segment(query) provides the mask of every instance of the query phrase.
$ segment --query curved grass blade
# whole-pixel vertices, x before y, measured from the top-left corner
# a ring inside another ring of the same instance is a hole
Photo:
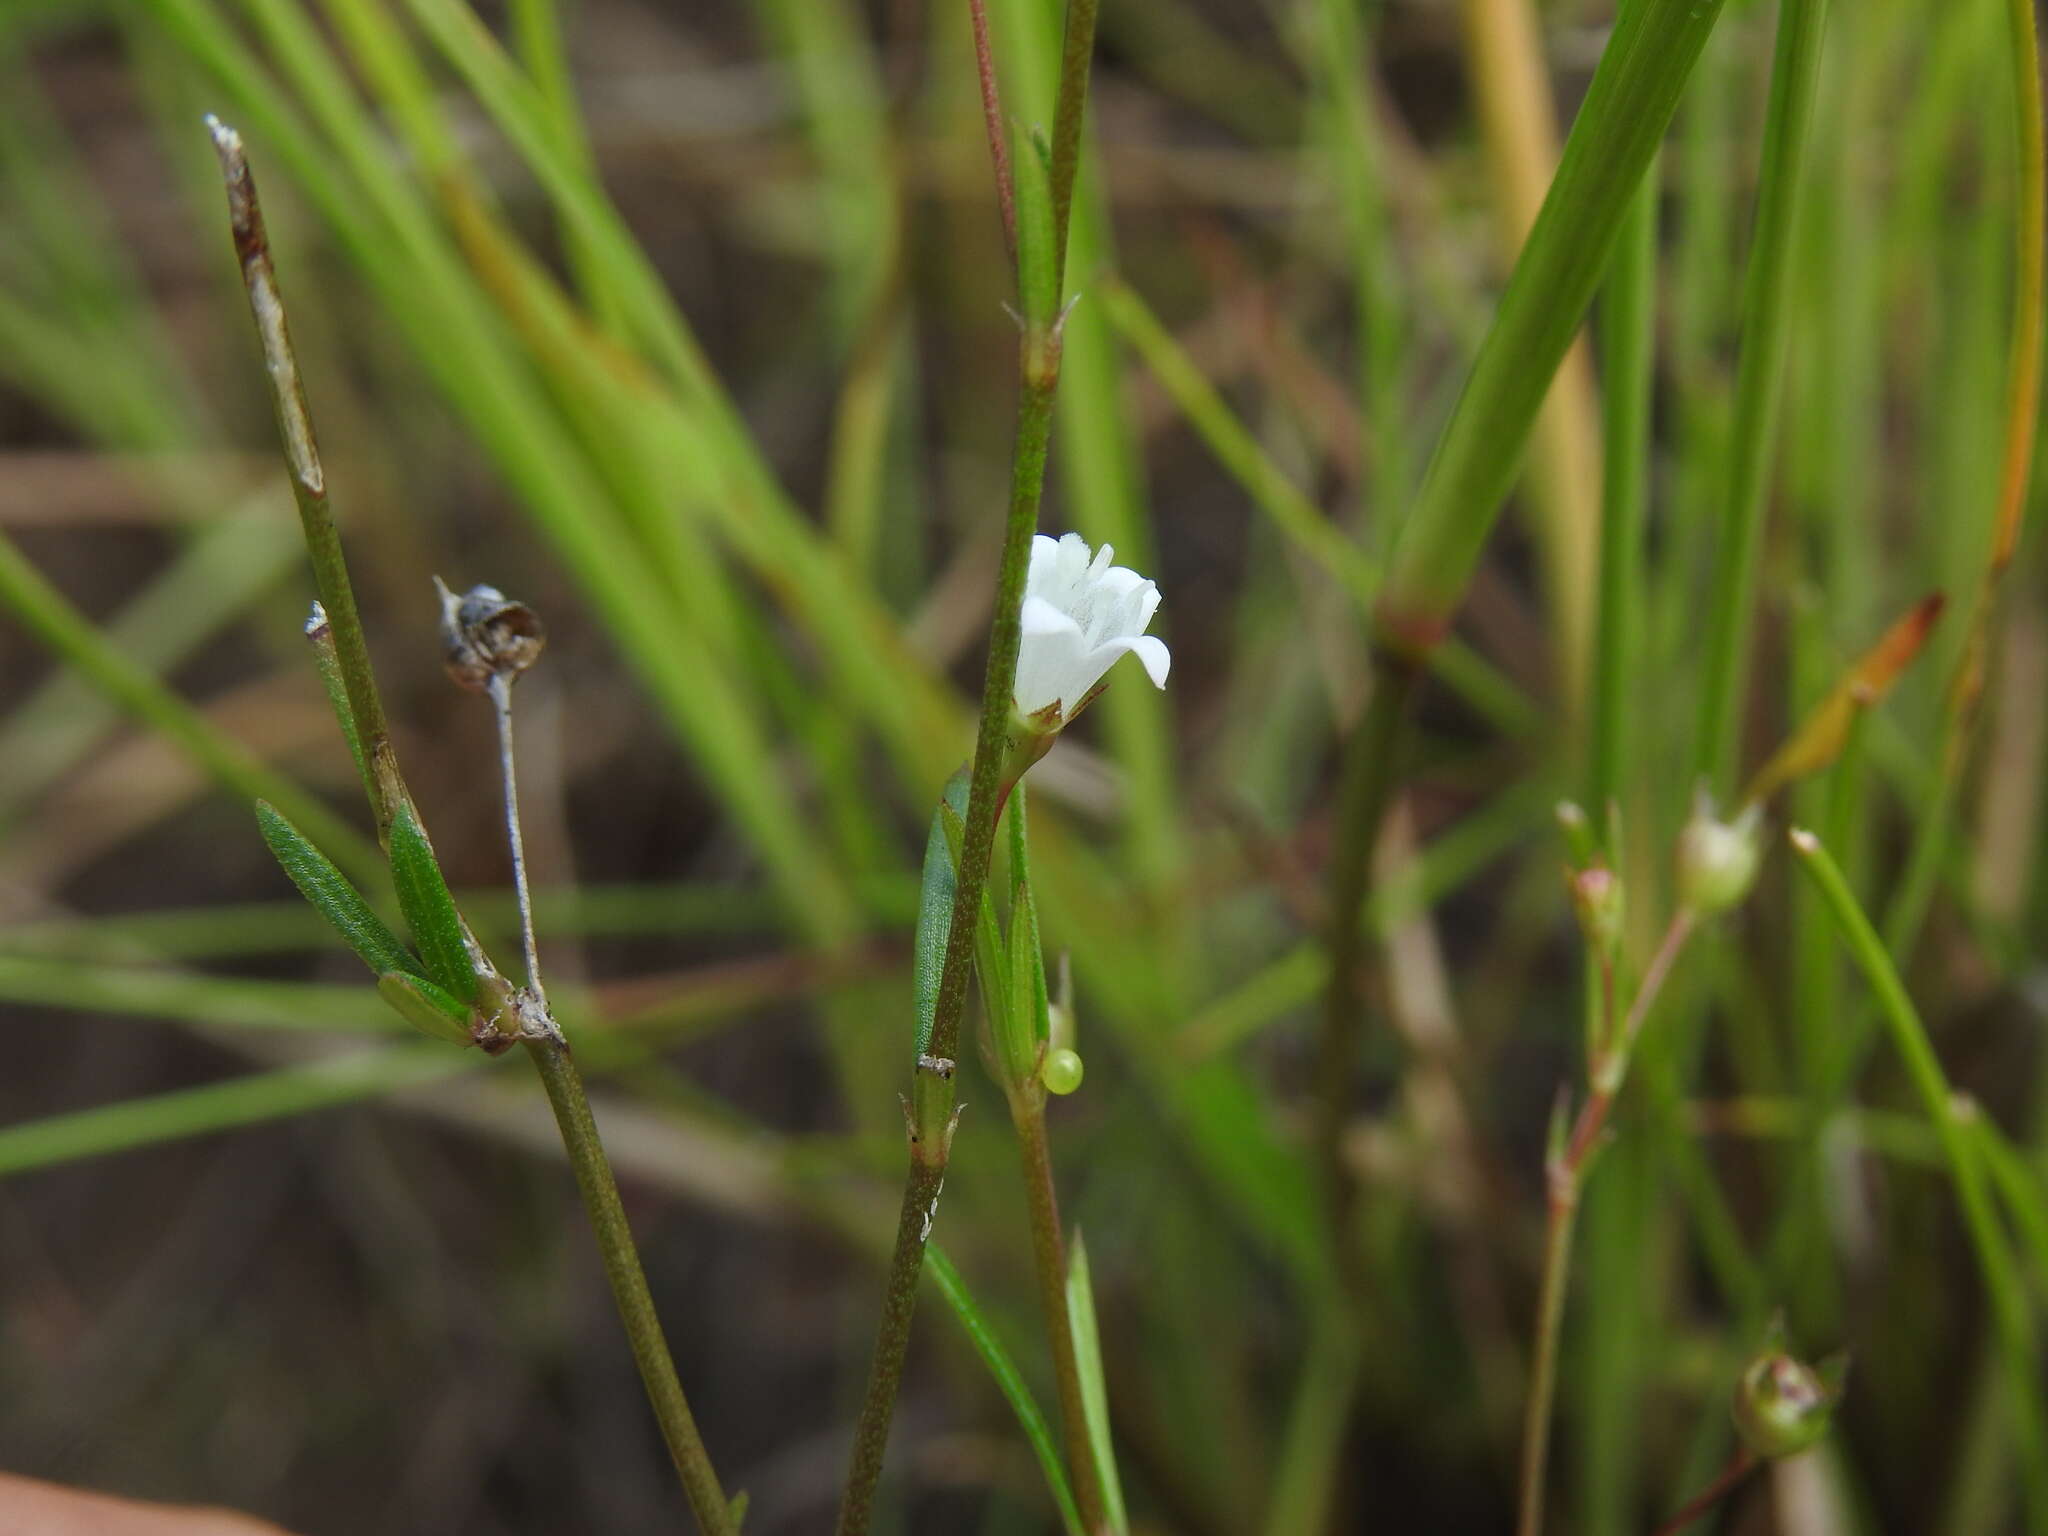
[[[1627,209],[1667,127],[1697,58],[1721,11],[1723,0],[1623,6],[1568,140],[1558,171],[1431,461],[1418,497],[1394,544],[1379,604],[1378,628],[1386,642],[1419,654],[1441,639],[1517,475],[1541,402],[1593,298]]]
[[[1083,1236],[1077,1228],[1072,1241],[1066,1285],[1070,1325],[1081,1386],[1086,1428],[1109,1521],[1117,1536],[1127,1536],[1129,1524],[1117,1471],[1110,1429],[1107,1391],[1089,1268]]]
[[[1061,1516],[1066,1536],[1085,1536],[1077,1507],[1060,1455],[1052,1427],[1036,1403],[1017,1368],[973,1298],[957,1269],[937,1242],[929,1242],[925,1250],[926,1271],[935,1279],[942,1295],[955,1314],[1000,1391],[1013,1410],[1037,1458]]]

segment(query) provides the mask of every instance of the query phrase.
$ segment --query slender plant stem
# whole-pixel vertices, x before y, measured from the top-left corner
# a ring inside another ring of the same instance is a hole
[[[973,765],[952,916],[935,1005],[930,1050],[917,1062],[910,1116],[910,1162],[874,1359],[855,1431],[853,1459],[839,1517],[839,1536],[859,1536],[867,1530],[915,1308],[918,1278],[949,1159],[957,1094],[953,1078],[980,904],[991,861],[1021,630],[1022,597],[1046,459],[1057,379],[1057,336],[1051,338],[1051,369],[1025,373],[1013,460],[1013,479],[985,681],[982,718]]]
[[[1058,304],[1064,291],[1066,258],[1075,184],[1078,174],[1086,95],[1093,56],[1099,0],[1068,0],[1050,156],[1049,181],[1054,220],[1054,302]]]
[[[597,1242],[615,1301],[642,1381],[700,1529],[708,1536],[737,1536],[738,1526],[703,1443],[676,1372],[578,1070],[567,1046],[558,1040],[528,1040],[527,1048],[545,1087]]]
[[[1555,1400],[1557,1360],[1562,1331],[1562,1319],[1579,1194],[1577,1177],[1551,1180],[1536,1328],[1536,1350],[1525,1412],[1518,1503],[1518,1536],[1536,1536],[1542,1529],[1548,1462],[1547,1452]]]
[[[211,118],[208,124],[226,181],[232,228],[271,382],[289,470],[324,612],[354,733],[370,765],[366,786],[382,834],[409,797],[391,747],[344,556],[327,501],[322,470],[273,269],[254,181],[239,133]],[[645,1388],[700,1527],[709,1536],[736,1536],[737,1526],[695,1425],[671,1359],[578,1071],[567,1047],[549,1020],[548,1035],[525,1040],[545,1086]],[[499,673],[490,683],[498,720],[501,767],[529,979],[537,1015],[545,1018],[524,862],[513,760],[508,676]],[[480,974],[491,966],[472,946]]]
[[[1337,829],[1329,868],[1324,943],[1329,962],[1323,1000],[1318,1056],[1315,1153],[1321,1167],[1340,1275],[1348,1273],[1348,1233],[1353,1184],[1343,1164],[1342,1135],[1349,1114],[1365,1001],[1364,965],[1367,946],[1362,917],[1371,882],[1371,865],[1380,830],[1399,783],[1410,703],[1420,673],[1413,661],[1397,652],[1375,651],[1372,688],[1364,714],[1346,744]]]
[[[341,679],[357,738],[370,765],[366,786],[381,836],[387,832],[402,791],[343,552],[326,493],[323,470],[277,282],[255,183],[239,132],[209,116],[208,124],[225,182],[233,236],[269,376],[288,469],[319,596],[331,628]]]
[[[1609,807],[1627,788],[1631,672],[1635,663],[1635,596],[1642,583],[1641,554],[1650,438],[1657,230],[1658,163],[1653,159],[1632,202],[1619,235],[1602,302],[1605,423],[1597,614],[1590,693],[1588,799],[1597,835],[1605,845]]]
[[[1674,1536],[1706,1513],[1735,1490],[1759,1464],[1754,1454],[1745,1448],[1738,1451],[1723,1470],[1706,1488],[1689,1500],[1656,1528],[1652,1536]]]
[[[1047,325],[1027,327],[1020,349],[1020,393],[1013,447],[1012,476],[952,914],[935,1003],[929,1050],[917,1061],[909,1112],[909,1164],[874,1357],[856,1426],[851,1464],[837,1523],[838,1536],[862,1536],[867,1531],[915,1310],[918,1280],[947,1168],[957,1113],[954,1071],[973,958],[973,944],[1005,787],[1002,777],[1009,746],[1023,597],[1043,485],[1060,370],[1061,328],[1056,316]],[[1052,189],[1056,212],[1055,259],[1062,269],[1096,15],[1095,0],[1074,0],[1070,7],[1053,136]],[[1076,1468],[1078,1486],[1093,1486]]]
[[[1014,181],[1009,157],[1008,138],[1003,119],[998,81],[992,55],[986,0],[968,0],[980,95],[1007,255],[1014,268],[1017,257],[1017,237]]]
[[[1847,949],[1865,976],[1911,1081],[1935,1127],[1957,1193],[1967,1233],[1978,1260],[2009,1375],[2012,1427],[2018,1444],[2031,1532],[2048,1532],[2048,1410],[2043,1410],[2039,1342],[2024,1278],[1995,1209],[1979,1156],[1931,1041],[1887,951],[1827,850],[1811,832],[1795,828],[1790,834],[1792,846],[1821,893]]]
[[[1548,1215],[1536,1324],[1535,1360],[1525,1413],[1518,1500],[1518,1536],[1537,1536],[1542,1531],[1550,1433],[1554,1414],[1557,1364],[1575,1223],[1587,1178],[1611,1109],[1625,1079],[1628,1062],[1652,1007],[1696,926],[1696,917],[1683,908],[1672,918],[1619,1029],[1601,1030],[1607,1055],[1589,1063],[1590,1091],[1565,1140],[1546,1168]]]
[[[1037,1282],[1052,1356],[1057,1393],[1071,1476],[1084,1527],[1095,1534],[1107,1530],[1102,1489],[1089,1432],[1074,1341],[1067,1285],[1067,1268],[1042,1097],[1026,1088],[1022,1101],[1013,1100],[1013,1117],[1023,1164]]]
[[[507,837],[521,929],[527,988],[545,1008],[545,993],[539,964],[532,903],[518,802],[511,699],[513,677],[502,671],[493,673],[487,686],[497,726]]]
[[[1729,503],[1723,526],[1710,606],[1696,767],[1717,788],[1732,791],[1740,709],[1754,609],[1763,518],[1771,476],[1790,329],[1794,244],[1812,108],[1818,84],[1826,0],[1782,0],[1766,122],[1756,219],[1744,293],[1741,355],[1738,370]]]

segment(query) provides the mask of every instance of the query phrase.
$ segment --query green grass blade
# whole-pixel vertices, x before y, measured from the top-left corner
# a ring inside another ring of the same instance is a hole
[[[937,1242],[928,1242],[925,1251],[925,1272],[934,1280],[1018,1420],[1038,1460],[1068,1536],[1086,1536],[1061,1457],[1056,1434],[1032,1396],[1020,1372],[976,1302],[949,1256]]]
[[[1069,1314],[1088,1436],[1109,1522],[1118,1536],[1127,1536],[1129,1523],[1117,1468],[1111,1432],[1108,1399],[1092,1285],[1084,1239],[1077,1228],[1071,1243],[1066,1284]]]
[[[1811,833],[1796,829],[1791,833],[1792,846],[1826,903],[1852,959],[1863,972],[1910,1080],[1938,1134],[1985,1286],[2008,1375],[2012,1428],[2017,1444],[2032,1532],[2048,1531],[2048,1414],[2043,1408],[2038,1335],[2024,1282],[1997,1214],[1980,1159],[1926,1029],[1878,935],[1853,896],[1832,857]]]
[[[1813,102],[1818,84],[1826,0],[1781,0],[1769,106],[1765,121],[1758,204],[1743,302],[1742,351],[1737,384],[1729,500],[1718,544],[1700,708],[1696,769],[1722,792],[1733,793],[1738,721],[1754,614],[1762,524],[1778,435],[1795,268],[1793,257]]]
[[[142,723],[164,735],[219,784],[244,801],[263,799],[278,805],[358,874],[375,870],[383,861],[367,840],[231,738],[144,667],[120,651],[26,560],[12,541],[0,533],[0,600],[39,638]]]
[[[83,1159],[274,1121],[389,1093],[444,1078],[487,1059],[480,1053],[452,1052],[441,1046],[420,1045],[338,1054],[310,1064],[256,1073],[232,1080],[0,1128],[0,1178]]]
[[[1440,639],[1468,583],[1488,533],[1514,482],[1538,409],[1600,282],[1617,233],[1722,5],[1722,0],[1661,0],[1622,9],[1566,145],[1560,166],[1394,547],[1379,610],[1380,631],[1391,644],[1424,650]]]

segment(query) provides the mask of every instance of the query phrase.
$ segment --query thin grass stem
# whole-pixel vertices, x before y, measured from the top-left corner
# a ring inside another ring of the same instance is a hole
[[[1792,847],[1823,897],[1846,948],[1870,987],[1908,1076],[1940,1138],[1943,1155],[1957,1191],[1966,1231],[1981,1271],[2008,1376],[2011,1423],[2019,1453],[2030,1531],[2048,1531],[2048,1413],[2043,1410],[2038,1334],[2023,1278],[1999,1219],[1981,1161],[1971,1143],[1966,1114],[1960,1110],[1924,1024],[1881,941],[1827,850],[1811,832],[1796,828],[1789,833]]]
[[[1020,392],[1013,448],[1011,482],[950,928],[937,990],[929,1048],[916,1065],[909,1119],[910,1156],[875,1351],[855,1430],[851,1463],[836,1528],[840,1536],[862,1536],[868,1530],[915,1309],[918,1280],[946,1174],[958,1111],[954,1077],[980,910],[994,849],[1022,629],[1022,607],[1032,539],[1036,532],[1060,372],[1061,326],[1057,316],[1046,327],[1027,327],[1020,350]],[[1094,0],[1074,0],[1070,6],[1053,137],[1053,187],[1056,270],[1062,270],[1097,9]],[[1079,1491],[1085,1514],[1091,1478],[1082,1476]]]

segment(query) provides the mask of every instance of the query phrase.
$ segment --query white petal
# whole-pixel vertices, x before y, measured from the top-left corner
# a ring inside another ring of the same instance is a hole
[[[1031,715],[1054,703],[1060,703],[1063,708],[1077,702],[1093,678],[1076,685],[1076,680],[1088,671],[1086,644],[1079,627],[1072,619],[1039,599],[1028,598],[1023,608],[1024,637],[1020,647],[1013,699],[1020,714]]]
[[[1138,637],[1130,643],[1131,652],[1138,657],[1155,687],[1163,689],[1168,677],[1170,666],[1170,653],[1165,643],[1157,637],[1147,635]]]
[[[1027,594],[1021,610],[1022,633],[1026,636],[1046,634],[1058,631],[1068,631],[1077,636],[1082,632],[1080,626],[1072,616],[1040,596]]]

